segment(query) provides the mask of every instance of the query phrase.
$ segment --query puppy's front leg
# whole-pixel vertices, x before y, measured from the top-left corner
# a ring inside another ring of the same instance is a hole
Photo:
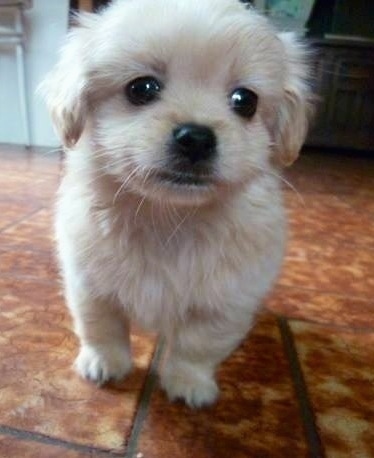
[[[250,320],[247,313],[243,320],[237,319],[233,320],[227,317],[199,319],[192,318],[184,323],[169,340],[166,357],[160,372],[161,385],[165,390],[170,400],[182,399],[191,407],[198,407],[211,404],[216,400],[219,391],[215,378],[215,372],[217,365],[225,359],[239,344],[246,334],[250,326]]]
[[[122,313],[113,305],[113,301],[90,297],[81,287],[74,289],[71,284],[67,286],[67,299],[74,321],[76,333],[80,339],[81,347],[75,362],[75,368],[81,376],[100,385],[111,379],[121,380],[131,369],[131,355],[129,339],[129,324]]]

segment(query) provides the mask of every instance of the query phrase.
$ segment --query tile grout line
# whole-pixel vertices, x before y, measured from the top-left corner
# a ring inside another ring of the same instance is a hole
[[[307,441],[309,448],[311,458],[323,458],[325,455],[321,441],[319,436],[311,403],[308,394],[307,386],[305,381],[292,334],[286,318],[278,316],[277,320],[285,352],[289,362],[291,375],[297,399],[298,399],[300,412]]]
[[[41,206],[28,213],[17,219],[16,219],[10,223],[0,229],[0,233],[2,233],[15,226],[31,217],[35,214],[44,209],[47,208],[45,205],[41,205]]]
[[[150,404],[151,396],[155,388],[157,376],[156,375],[156,369],[159,364],[164,347],[164,341],[159,340],[156,347],[142,392],[140,398],[139,406],[135,416],[132,429],[127,442],[126,452],[124,456],[126,458],[134,458],[137,451],[138,441],[143,425],[148,413],[148,409]]]
[[[22,441],[32,442],[36,442],[41,444],[54,446],[63,448],[68,450],[72,450],[82,452],[86,452],[92,454],[96,454],[96,456],[112,456],[117,457],[122,456],[117,452],[88,445],[84,445],[57,438],[51,437],[43,434],[15,428],[3,425],[0,425],[0,434],[13,437]]]

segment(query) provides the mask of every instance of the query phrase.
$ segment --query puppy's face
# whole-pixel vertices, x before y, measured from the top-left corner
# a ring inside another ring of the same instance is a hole
[[[58,65],[47,81],[45,87],[54,118],[66,146],[72,147],[82,135],[90,144],[91,151],[87,161],[116,180],[123,188],[150,198],[165,199],[182,204],[196,204],[222,197],[223,193],[240,188],[258,174],[267,172],[271,157],[285,163],[294,161],[305,135],[308,94],[302,52],[289,35],[277,35],[264,19],[235,0],[159,0],[123,0],[117,2],[99,16],[83,17],[79,28],[72,34]]]

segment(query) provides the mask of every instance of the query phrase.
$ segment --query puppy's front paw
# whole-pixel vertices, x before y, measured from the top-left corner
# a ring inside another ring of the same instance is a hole
[[[126,374],[130,372],[132,364],[128,349],[124,345],[102,346],[83,345],[75,362],[75,369],[82,377],[99,385],[101,385],[110,380],[121,380]]]
[[[216,401],[219,391],[217,384],[212,376],[204,372],[199,368],[195,368],[191,365],[188,369],[180,370],[180,367],[172,370],[166,370],[162,372],[160,376],[161,384],[171,401],[181,399],[189,406],[193,408],[198,408],[212,404]]]

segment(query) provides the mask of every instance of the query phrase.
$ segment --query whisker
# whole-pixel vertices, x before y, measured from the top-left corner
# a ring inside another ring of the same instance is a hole
[[[139,204],[136,210],[134,217],[134,226],[136,226],[136,221],[141,208],[143,205],[145,201],[146,197],[146,195],[144,195],[141,199]]]
[[[136,225],[136,220],[141,208],[143,205],[145,201],[146,197],[146,195],[144,195],[141,200],[140,203],[137,208],[134,217],[134,225]],[[145,184],[153,170],[154,169],[150,168],[143,178],[142,183]]]
[[[60,152],[58,153],[62,153],[64,152],[62,147],[60,145],[60,147],[53,149],[50,150],[41,154],[41,156],[44,156],[42,157],[52,154],[54,154]]]
[[[264,172],[274,176],[281,180],[284,183],[295,193],[298,198],[300,202],[303,206],[306,206],[305,200],[304,199],[300,192],[295,188],[296,187],[281,175],[279,175],[274,172],[266,171],[262,171]]]
[[[178,214],[176,213],[175,208],[171,202],[167,202],[166,208],[169,219],[172,225],[173,226],[179,223],[181,219],[180,219]],[[175,215],[177,215],[178,219],[176,222],[175,218]]]
[[[273,176],[277,178],[287,185],[296,195],[303,206],[307,206],[304,199],[300,192],[295,188],[295,186],[286,179],[283,176],[272,171],[270,171],[256,164],[251,163],[251,167],[260,171],[265,174]]]
[[[142,167],[140,165],[136,167],[132,170],[132,171],[128,176],[125,181],[121,184],[114,196],[112,203],[113,207],[115,204],[117,199],[121,192],[126,186],[129,182],[139,171]]]
[[[295,193],[299,200],[301,204],[305,207],[306,205],[306,203],[301,193],[296,189],[294,185],[284,178],[285,177],[280,176],[279,178]]]
[[[167,246],[172,239],[178,232],[182,226],[188,219],[190,217],[194,214],[195,214],[198,208],[196,207],[190,212],[186,213],[186,214],[177,225],[172,232],[164,245],[164,249],[168,248],[167,247]]]
[[[154,215],[154,204],[155,202],[152,198],[151,203],[151,218],[153,230],[156,237],[158,241],[158,242],[161,246],[163,245],[157,229],[156,228],[155,220]]]

